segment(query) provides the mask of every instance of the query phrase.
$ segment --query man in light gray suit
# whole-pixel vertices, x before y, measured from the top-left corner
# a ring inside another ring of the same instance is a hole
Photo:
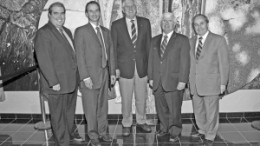
[[[191,60],[190,75],[189,79],[190,85],[190,89],[192,96],[193,108],[195,116],[196,123],[199,129],[197,133],[191,135],[194,138],[199,138],[204,139],[205,144],[212,144],[216,136],[218,128],[219,122],[219,95],[224,93],[228,82],[229,70],[228,47],[224,37],[218,35],[213,33],[208,30],[208,19],[205,15],[199,14],[193,18],[193,26],[195,31],[197,35],[190,40],[191,51],[190,52]]]

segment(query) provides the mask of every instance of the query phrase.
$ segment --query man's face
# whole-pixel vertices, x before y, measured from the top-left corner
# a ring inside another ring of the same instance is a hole
[[[161,26],[164,33],[168,34],[170,32],[174,30],[174,20],[171,18],[173,18],[172,15],[164,15],[161,22]]]
[[[90,22],[93,22],[98,23],[100,18],[100,12],[99,7],[95,4],[90,4],[87,8],[86,16],[87,16]]]
[[[195,31],[197,34],[198,35],[203,36],[208,30],[208,24],[205,19],[204,17],[200,16],[199,16],[194,19],[194,23],[193,23]]]
[[[133,1],[131,0],[127,0],[129,1],[125,1],[125,4],[123,8],[123,12],[124,12],[127,18],[132,19],[136,16],[136,11],[137,13],[136,7]]]
[[[62,7],[58,6],[53,6],[55,7],[52,7],[51,15],[50,13],[48,14],[49,20],[55,27],[60,28],[64,25],[65,21],[65,11]]]

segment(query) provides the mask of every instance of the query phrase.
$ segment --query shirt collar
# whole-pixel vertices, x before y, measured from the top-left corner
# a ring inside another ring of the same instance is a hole
[[[136,21],[136,17],[132,18],[134,19],[130,19],[126,17],[125,17],[127,22],[131,22],[131,20],[132,20]]]
[[[209,33],[209,31],[207,31],[203,36],[197,35],[197,38],[202,37],[203,39],[204,40],[205,40]]]
[[[98,26],[100,29],[100,24],[96,25],[94,23],[90,22],[89,22],[94,29],[95,31]]]
[[[171,31],[171,32],[167,34],[163,33],[163,39],[166,34],[167,36],[168,41],[171,37],[174,31]]]

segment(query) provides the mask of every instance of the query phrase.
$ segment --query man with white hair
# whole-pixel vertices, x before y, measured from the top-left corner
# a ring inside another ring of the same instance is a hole
[[[181,109],[184,89],[188,81],[189,74],[190,60],[189,52],[190,48],[189,43],[189,39],[185,36],[174,31],[176,22],[173,13],[164,13],[161,22],[161,26],[163,33],[153,38],[152,41],[151,48],[149,56],[148,75],[149,83],[153,90],[155,97],[155,101],[156,109],[160,122],[160,130],[156,132],[158,137],[162,137],[170,134],[170,141],[175,142],[179,141],[182,129],[181,113]]]
[[[142,17],[136,16],[136,6],[133,0],[124,0],[122,4],[123,8],[124,17],[114,22],[113,22],[111,30],[112,34],[113,44],[115,49],[116,69],[116,75],[119,79],[120,90],[122,97],[122,112],[123,118],[122,122],[123,128],[123,136],[129,136],[133,120],[132,115],[132,101],[133,93],[135,93],[136,117],[137,124],[137,128],[141,131],[146,133],[151,132],[151,128],[146,124],[146,101],[148,97],[147,90],[147,71],[149,51],[150,47],[151,35],[151,28],[150,23],[148,19]]]

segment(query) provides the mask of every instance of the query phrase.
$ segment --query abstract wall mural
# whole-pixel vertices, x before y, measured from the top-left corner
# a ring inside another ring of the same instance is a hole
[[[46,0],[15,0],[17,1],[9,0],[0,0],[0,61],[1,71],[2,75],[8,75],[13,73],[21,69],[29,67],[35,65],[33,42],[37,30],[38,22],[42,9],[46,2]],[[5,90],[38,90],[37,81],[37,74],[38,73],[34,72],[29,75],[24,76],[24,77],[11,82],[6,84],[4,87]]]
[[[211,31],[221,35],[224,35],[227,41],[229,46],[230,70],[230,75],[228,87],[228,92],[231,93],[240,89],[244,87],[246,89],[259,89],[260,85],[259,79],[260,67],[260,0],[212,0],[210,1],[206,1],[205,14],[209,17],[210,23],[210,29]]]
[[[228,89],[230,93],[242,88],[251,89],[259,89],[260,85],[259,83],[260,63],[260,43],[260,0],[205,0],[205,13],[210,19],[210,31],[226,36],[230,49],[229,49],[231,65],[230,79]],[[54,2],[55,0],[0,0],[0,66],[2,75],[12,74],[20,69],[26,68],[36,64],[34,59],[33,40],[38,27],[42,26],[47,20],[47,9],[50,3]],[[160,24],[160,19],[162,12],[173,12],[179,21],[175,30],[190,37],[194,34],[191,25],[191,20],[193,16],[201,11],[203,0],[135,0],[137,5],[138,15],[146,17],[150,19],[152,27],[152,37],[161,33]],[[89,0],[56,0],[63,2],[67,10],[67,20],[65,25],[73,31],[79,26],[88,23],[84,13],[85,5]],[[112,22],[122,17],[121,0],[97,0],[101,4],[102,18],[102,24],[109,28]],[[25,91],[38,90],[37,72],[33,72],[23,77],[9,83],[5,84],[4,89],[8,91]]]

